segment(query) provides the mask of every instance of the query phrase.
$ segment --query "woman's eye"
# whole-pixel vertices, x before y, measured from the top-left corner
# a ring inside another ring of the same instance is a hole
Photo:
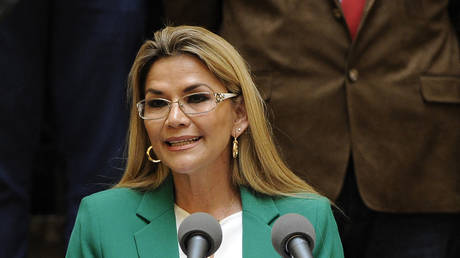
[[[168,105],[168,102],[164,100],[158,99],[150,99],[152,100],[147,100],[146,103],[148,107],[153,108],[160,108],[164,107]]]
[[[185,98],[186,103],[191,103],[189,104],[198,103],[204,102],[210,100],[210,94],[208,93],[196,93],[198,94],[193,94],[186,97]]]

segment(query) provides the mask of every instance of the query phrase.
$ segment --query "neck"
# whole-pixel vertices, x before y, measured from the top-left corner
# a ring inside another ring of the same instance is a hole
[[[222,172],[216,171],[206,173],[200,173],[200,175],[193,175],[172,173],[175,187],[175,201],[178,206],[190,213],[201,212],[205,212],[213,216],[218,220],[220,220],[228,216],[241,210],[241,205],[239,189],[231,184],[230,173],[226,171]]]

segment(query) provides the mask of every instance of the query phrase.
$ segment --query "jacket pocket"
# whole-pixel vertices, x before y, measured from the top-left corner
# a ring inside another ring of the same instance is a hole
[[[423,98],[426,102],[445,103],[460,104],[460,77],[450,76],[420,76],[421,86],[421,93]]]

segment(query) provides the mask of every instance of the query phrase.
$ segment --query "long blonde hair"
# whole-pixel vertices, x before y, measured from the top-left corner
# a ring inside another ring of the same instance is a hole
[[[266,111],[264,102],[252,79],[245,61],[229,43],[219,36],[201,27],[184,26],[166,27],[156,32],[153,40],[146,41],[141,47],[137,55],[128,77],[128,98],[131,102],[130,113],[130,121],[127,151],[127,160],[126,169],[121,180],[115,187],[127,187],[143,190],[154,189],[160,185],[169,173],[169,168],[162,164],[155,164],[148,161],[145,154],[149,141],[143,122],[138,116],[135,104],[144,97],[145,78],[150,68],[155,61],[161,58],[184,54],[192,55],[200,59],[208,68],[226,87],[229,92],[233,92],[242,96],[249,124],[248,129],[239,137],[239,145],[240,153],[239,158],[234,160],[232,171],[232,180],[235,185],[246,186],[258,192],[269,195],[290,195],[298,193],[317,193],[314,189],[291,171],[280,157],[275,147],[270,126],[266,117]]]

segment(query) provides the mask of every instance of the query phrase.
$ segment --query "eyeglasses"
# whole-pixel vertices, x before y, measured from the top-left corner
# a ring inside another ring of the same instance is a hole
[[[183,113],[189,115],[197,115],[207,113],[215,109],[218,103],[230,98],[238,96],[236,93],[214,93],[210,88],[209,91],[203,91],[190,94],[183,96],[176,101],[171,101],[167,99],[159,98],[152,98],[141,100],[136,104],[140,117],[145,120],[156,120],[164,118],[169,114],[173,103],[177,103]]]

